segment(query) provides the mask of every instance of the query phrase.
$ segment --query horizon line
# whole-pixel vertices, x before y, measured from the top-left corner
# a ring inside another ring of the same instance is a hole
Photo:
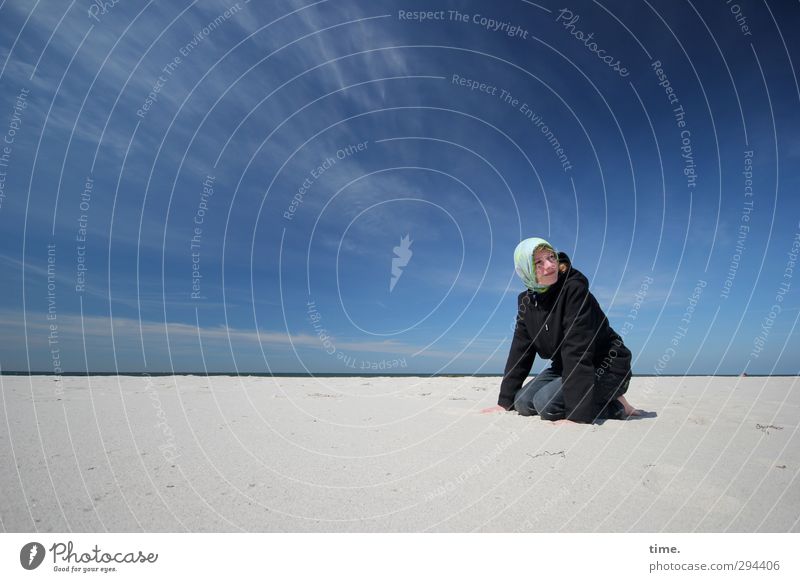
[[[223,376],[240,377],[244,376],[269,377],[373,377],[380,376],[403,377],[495,377],[502,378],[505,374],[499,373],[399,373],[359,373],[337,372],[243,372],[165,371],[143,372],[133,371],[117,372],[113,371],[67,372],[57,373],[49,371],[33,371],[1,370],[0,376],[64,376],[69,377],[92,376],[135,376],[139,377],[156,376]],[[694,377],[798,377],[798,374],[762,374],[756,373],[722,374],[695,373],[689,374],[638,374],[634,373],[631,377],[667,377],[671,378]],[[532,374],[527,377],[536,376]]]

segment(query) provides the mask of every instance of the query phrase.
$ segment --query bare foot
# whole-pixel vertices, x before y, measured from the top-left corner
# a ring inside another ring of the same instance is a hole
[[[633,407],[627,400],[624,396],[618,397],[618,401],[623,405],[624,409],[624,413],[626,417],[635,416],[640,416],[642,413],[642,411]]]

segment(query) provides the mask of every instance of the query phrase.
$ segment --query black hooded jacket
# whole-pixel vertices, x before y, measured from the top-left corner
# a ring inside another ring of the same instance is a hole
[[[562,387],[566,410],[566,418],[578,422],[593,422],[609,400],[623,394],[627,388],[631,367],[631,354],[620,337],[610,326],[606,316],[595,298],[590,292],[587,278],[576,269],[569,267],[566,272],[560,272],[557,282],[542,293],[527,290],[518,296],[518,310],[514,334],[501,386],[498,404],[508,410],[513,406],[515,396],[530,372],[536,355],[552,361],[552,367],[562,375]]]

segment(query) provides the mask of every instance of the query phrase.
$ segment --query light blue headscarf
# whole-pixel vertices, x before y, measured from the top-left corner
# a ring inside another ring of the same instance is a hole
[[[559,256],[555,249],[544,239],[534,237],[523,240],[519,243],[514,251],[515,271],[522,280],[528,289],[541,293],[545,292],[549,287],[540,285],[536,279],[535,268],[533,260],[533,253],[537,247],[543,246],[553,251],[556,256]]]

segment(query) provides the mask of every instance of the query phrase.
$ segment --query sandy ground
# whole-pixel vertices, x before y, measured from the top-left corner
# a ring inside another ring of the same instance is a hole
[[[280,378],[179,376],[147,378],[117,377],[3,377],[0,422],[0,524],[4,531],[209,531],[508,532],[529,531],[606,532],[795,532],[800,531],[800,437],[800,395],[797,378],[634,378],[628,396],[634,405],[658,412],[658,418],[593,425],[558,425],[513,413],[479,414],[479,409],[495,404],[500,378]]]

